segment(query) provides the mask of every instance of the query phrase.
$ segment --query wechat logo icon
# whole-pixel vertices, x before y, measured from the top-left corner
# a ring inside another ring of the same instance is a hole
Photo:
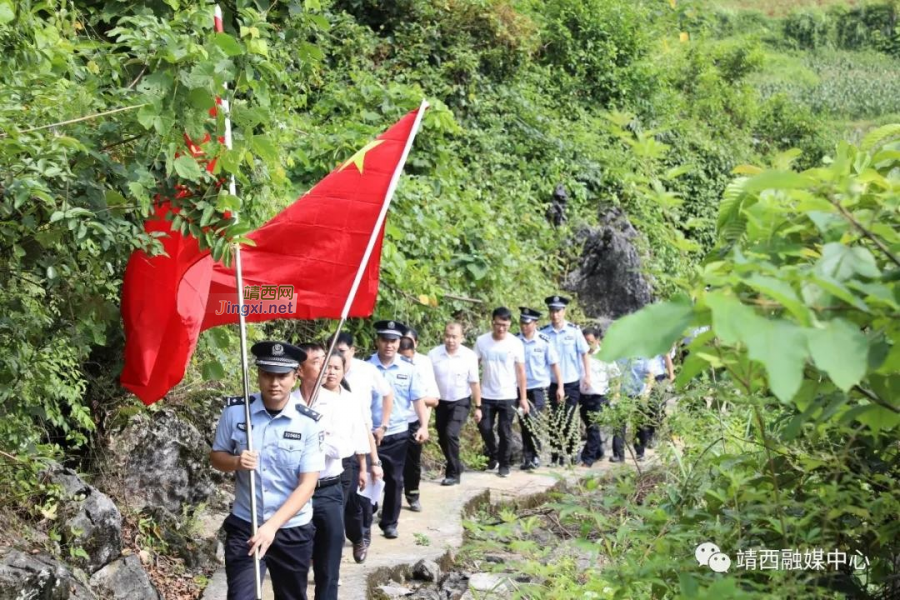
[[[720,573],[727,572],[731,565],[730,557],[726,554],[722,553],[719,547],[715,544],[711,542],[706,542],[698,545],[695,551],[695,557],[699,565],[708,567],[715,572]]]

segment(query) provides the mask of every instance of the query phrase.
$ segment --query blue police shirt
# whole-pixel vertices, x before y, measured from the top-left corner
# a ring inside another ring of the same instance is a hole
[[[540,332],[535,332],[531,340],[526,339],[522,333],[517,334],[525,349],[525,366],[527,381],[526,385],[527,389],[543,389],[549,387],[551,380],[551,366],[559,362],[555,348],[551,345],[549,336]]]
[[[391,435],[407,431],[410,416],[415,413],[414,401],[419,401],[427,396],[424,383],[417,374],[415,366],[410,362],[397,355],[391,364],[386,366],[382,364],[376,352],[370,357],[369,362],[375,365],[384,378],[390,383],[394,394],[393,404],[387,430],[384,435]],[[373,423],[382,423],[382,413],[381,398],[372,401],[372,409]]]
[[[654,358],[641,358],[623,359],[618,362],[622,372],[622,378],[621,387],[622,393],[630,397],[637,397],[645,393],[648,388],[647,378],[655,372],[655,367],[654,362],[658,359]]]
[[[276,417],[270,417],[258,393],[252,396],[250,406],[253,446],[259,457],[256,474],[257,525],[261,525],[271,518],[298,486],[300,474],[321,471],[326,467],[319,425],[314,419],[299,412],[295,401],[290,400]],[[212,450],[238,455],[247,448],[247,439],[243,396],[229,399],[218,423]],[[235,498],[232,513],[243,521],[251,522],[250,495],[250,471],[240,470],[236,472]],[[282,528],[301,526],[309,523],[312,517],[312,505],[311,500],[294,516],[283,524]]]
[[[550,323],[539,331],[548,336],[559,358],[560,369],[564,384],[579,381],[584,375],[584,367],[581,356],[589,352],[589,347],[579,327],[566,321],[561,329],[557,331]],[[555,378],[551,372],[551,380],[556,383]]]

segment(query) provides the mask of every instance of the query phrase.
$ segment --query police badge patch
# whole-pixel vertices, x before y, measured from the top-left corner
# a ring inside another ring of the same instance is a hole
[[[288,439],[300,441],[302,438],[302,434],[297,432],[285,431],[283,435],[284,439]]]
[[[319,431],[318,437],[319,441],[319,450],[322,451],[323,449],[324,442],[325,436],[325,432],[323,431]]]

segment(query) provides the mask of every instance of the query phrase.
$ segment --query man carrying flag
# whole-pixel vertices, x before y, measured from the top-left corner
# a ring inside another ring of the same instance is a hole
[[[275,596],[287,600],[306,600],[307,579],[313,547],[312,505],[310,501],[325,461],[320,439],[319,415],[301,403],[291,401],[291,391],[296,381],[296,371],[307,356],[303,350],[284,342],[259,342],[251,348],[258,370],[259,392],[252,395],[250,407],[252,439],[248,440],[244,414],[245,398],[240,396],[229,398],[218,424],[210,457],[211,464],[216,470],[236,473],[235,503],[223,526],[226,533],[225,556],[229,600],[242,600],[255,597],[255,551],[259,551],[261,577],[269,567]],[[255,537],[252,532],[251,495],[255,495],[258,528]],[[250,488],[250,471],[255,471],[258,484],[253,492]],[[258,450],[248,451],[248,441]]]

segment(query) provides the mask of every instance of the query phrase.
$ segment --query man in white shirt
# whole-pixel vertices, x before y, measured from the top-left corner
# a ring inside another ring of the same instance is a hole
[[[499,466],[498,476],[507,477],[510,472],[510,441],[517,397],[523,414],[528,414],[529,408],[526,392],[526,381],[524,347],[519,339],[509,334],[512,315],[507,307],[497,307],[492,313],[492,331],[479,336],[475,345],[475,353],[483,368],[481,389],[482,399],[481,407],[476,405],[475,417],[485,444],[485,450],[489,460],[488,470]],[[499,448],[494,435],[493,429],[495,418],[498,422]]]
[[[404,470],[404,488],[405,496],[411,511],[418,512],[422,511],[419,489],[421,478],[421,460],[423,445],[412,440],[420,425],[417,414],[413,413],[409,418],[409,431],[411,440],[407,447],[407,455]],[[418,342],[418,332],[413,328],[408,326],[404,337],[412,341],[412,349],[413,355],[410,359],[425,387],[427,397],[432,399],[435,406],[439,395],[431,362],[427,356],[417,352]],[[432,404],[426,404],[426,420],[423,425],[428,428],[432,408]]]
[[[580,407],[581,418],[586,428],[586,442],[580,456],[582,466],[588,468],[604,457],[604,442],[600,426],[596,421],[597,417],[604,406],[608,406],[608,396],[611,379],[620,375],[620,371],[616,363],[608,363],[600,360],[597,356],[601,350],[600,343],[602,335],[599,329],[595,327],[585,327],[582,332],[590,349],[589,356],[590,381],[588,385],[582,384],[581,390]]]
[[[472,400],[477,408],[482,404],[479,380],[478,359],[474,352],[462,344],[463,336],[462,326],[456,322],[449,322],[445,328],[444,335],[444,344],[434,348],[427,354],[432,363],[440,400],[435,410],[436,418],[436,427],[440,446],[447,462],[441,486],[459,485],[462,470],[462,465],[459,455],[459,435],[468,415]]]

